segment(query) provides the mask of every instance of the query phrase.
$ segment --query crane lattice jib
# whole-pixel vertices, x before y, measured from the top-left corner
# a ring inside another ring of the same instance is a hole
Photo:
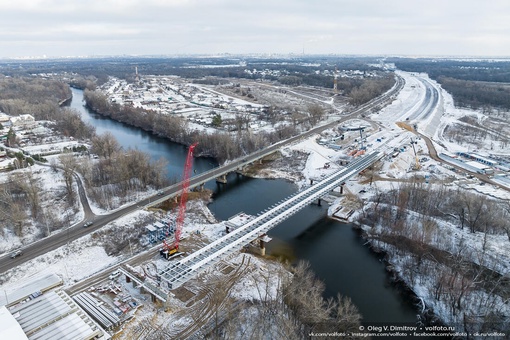
[[[189,148],[184,169],[183,173],[182,188],[181,193],[178,213],[176,223],[175,237],[172,249],[178,249],[185,216],[187,199],[189,188],[190,177],[192,169],[193,159],[193,154],[194,150],[198,143],[193,143]]]

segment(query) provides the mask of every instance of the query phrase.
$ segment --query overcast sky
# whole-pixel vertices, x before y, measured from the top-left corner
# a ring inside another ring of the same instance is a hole
[[[283,53],[333,54],[500,56],[510,56],[510,0],[264,0],[0,0],[0,57],[41,56],[65,56],[138,55]]]

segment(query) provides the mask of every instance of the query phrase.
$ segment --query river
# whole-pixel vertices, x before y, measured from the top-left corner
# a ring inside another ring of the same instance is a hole
[[[361,313],[365,325],[376,322],[393,323],[412,323],[416,321],[417,312],[410,301],[390,282],[384,265],[378,257],[370,251],[350,225],[327,219],[327,206],[310,205],[270,231],[269,236],[274,239],[267,246],[267,254],[281,255],[294,260],[302,259],[308,261],[316,274],[326,285],[326,297],[334,296],[338,293],[350,297]],[[206,186],[213,191],[213,202],[208,206],[217,219],[224,220],[241,211],[254,215],[298,190],[295,185],[285,180],[274,180],[256,179],[230,174],[227,185],[219,185],[212,181]],[[124,148],[136,148],[150,154],[153,159],[163,158],[168,161],[168,176],[172,179],[180,178],[187,151],[185,147],[141,130],[93,113],[83,106],[83,91],[72,88],[73,98],[70,106],[80,112],[83,120],[96,127],[97,134],[110,131]],[[212,158],[195,158],[194,168],[198,174],[218,165]]]

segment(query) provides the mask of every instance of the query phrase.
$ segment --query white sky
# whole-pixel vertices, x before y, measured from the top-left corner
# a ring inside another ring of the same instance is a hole
[[[372,54],[510,56],[510,1],[505,0],[248,0],[0,0],[0,57],[33,56],[65,56],[182,54],[255,53],[291,53],[322,54]]]

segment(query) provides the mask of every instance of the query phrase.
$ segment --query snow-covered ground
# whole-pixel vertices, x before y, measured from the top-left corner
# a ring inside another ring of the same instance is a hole
[[[52,234],[62,230],[53,230],[56,222],[70,227],[83,219],[84,213],[80,204],[76,203],[73,207],[69,207],[66,200],[66,196],[65,183],[62,175],[59,170],[55,171],[49,167],[36,164],[31,167],[12,171],[0,173],[0,181],[4,183],[10,180],[11,176],[19,176],[21,181],[28,183],[32,181],[38,189],[39,201],[41,208],[40,219],[36,221],[31,220],[27,220],[23,229],[23,234],[21,237],[17,236],[10,230],[4,229],[3,237],[0,237],[0,253],[8,251],[39,239],[41,233]],[[74,182],[72,190],[77,191],[77,186]]]
[[[504,197],[509,193],[486,185],[481,186],[469,181],[428,157],[425,142],[394,125],[395,120],[405,120],[407,114],[423,96],[423,84],[412,75],[400,73],[406,80],[406,85],[395,101],[378,114],[371,115],[380,122],[383,128],[372,126],[366,129],[365,143],[368,152],[380,147],[393,152],[394,148],[400,149],[393,158],[390,153],[384,158],[382,166],[374,172],[376,178],[372,184],[360,183],[361,176],[346,182],[345,188],[363,203],[379,192],[384,192],[395,188],[400,181],[415,177],[428,178],[432,186],[443,182],[447,185],[458,185],[467,190],[472,189],[496,196]],[[2,275],[0,290],[13,290],[18,283],[52,271],[61,276],[67,285],[105,269],[125,258],[128,254],[110,257],[90,234],[68,245],[26,263]],[[293,156],[296,152],[309,155],[295,164],[296,168],[290,169],[285,161],[278,167],[271,167],[271,171],[262,170],[263,176],[281,177],[297,181],[300,186],[308,186],[311,180],[320,179],[339,167],[343,161],[351,159],[349,155],[359,145],[354,140],[360,132],[347,132],[340,149],[334,149],[316,142],[323,136],[318,135],[281,150],[284,160]],[[190,202],[183,237],[183,248],[193,249],[221,237],[224,233],[225,227],[223,223],[217,223],[203,201]],[[502,236],[491,235],[485,240],[478,234],[468,233],[438,219],[442,235],[438,238],[449,239],[454,243],[462,241],[476,250],[485,241],[487,257],[500,262],[501,274],[507,274],[510,269],[510,243]],[[271,289],[267,290],[268,280],[274,280],[265,274],[277,269],[275,265],[250,256],[253,273],[234,285],[232,296],[244,300],[261,300],[261,292],[274,293]],[[465,150],[442,138],[444,127],[466,112],[455,109],[448,94],[442,91],[445,115],[441,115],[441,122],[434,136],[448,151]],[[49,167],[36,166],[30,169],[37,177],[46,192],[62,192],[64,183]],[[430,288],[426,277],[421,277],[411,288],[440,314],[444,307],[431,301]],[[141,211],[124,217],[104,228],[105,232],[117,226],[132,226],[152,213]],[[22,241],[7,233],[0,244],[0,249],[8,249],[13,245]],[[409,143],[411,139],[417,141],[415,147],[418,156],[421,160],[421,171],[412,171],[416,158]],[[69,216],[71,224],[83,218],[82,211]],[[228,260],[233,265],[238,265],[242,254]],[[392,262],[398,270],[403,258],[393,258]],[[341,205],[343,201],[332,202],[330,213]],[[324,132],[330,136],[339,134],[339,129]],[[157,259],[157,266],[164,266],[167,262]],[[47,201],[58,209],[62,209],[53,201]],[[95,213],[103,213],[97,207],[93,207]],[[174,218],[174,216],[158,216],[158,218]],[[271,281],[269,286],[275,286],[276,282]],[[361,124],[357,120],[351,124]],[[187,322],[180,320],[181,326]]]

